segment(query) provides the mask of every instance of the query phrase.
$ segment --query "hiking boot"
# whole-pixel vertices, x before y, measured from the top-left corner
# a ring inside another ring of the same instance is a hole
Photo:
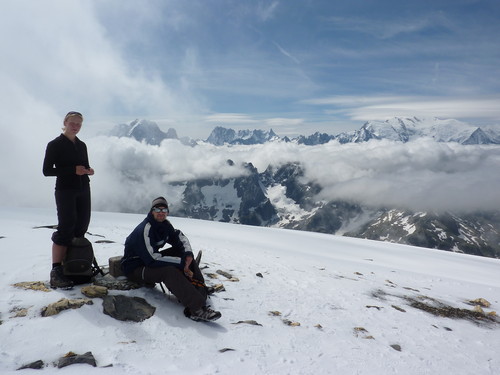
[[[191,319],[195,321],[204,321],[208,322],[217,320],[221,317],[221,313],[217,311],[212,310],[210,307],[206,306],[205,305],[204,307],[191,313],[187,307],[185,310],[185,315]]]
[[[69,289],[73,288],[74,284],[73,282],[64,275],[62,266],[56,266],[51,270],[50,275],[50,287],[54,289],[58,288],[63,289]]]

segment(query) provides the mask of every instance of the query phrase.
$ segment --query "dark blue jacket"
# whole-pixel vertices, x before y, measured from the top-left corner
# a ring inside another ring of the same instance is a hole
[[[175,266],[183,271],[187,254],[193,256],[190,244],[187,238],[180,230],[176,230],[168,220],[160,223],[156,221],[150,212],[145,219],[140,223],[126,239],[124,251],[124,256],[121,263],[122,269],[125,275],[129,274],[138,267],[152,267]],[[159,251],[167,243],[173,246],[166,250]]]

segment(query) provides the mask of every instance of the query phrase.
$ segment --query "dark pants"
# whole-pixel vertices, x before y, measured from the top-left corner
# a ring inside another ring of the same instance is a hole
[[[144,266],[136,268],[131,274],[126,276],[133,281],[149,283],[164,283],[167,288],[175,295],[184,306],[189,308],[191,311],[195,311],[206,305],[207,293],[205,288],[194,286],[181,270],[174,266],[156,267],[148,267]],[[193,278],[204,283],[204,278],[195,261],[193,261],[190,268],[194,275]]]
[[[83,237],[87,231],[90,222],[91,210],[91,203],[90,186],[80,190],[56,190],[55,195],[56,205],[57,209],[58,225],[57,231],[53,233],[52,240],[56,245],[69,246],[74,237]]]

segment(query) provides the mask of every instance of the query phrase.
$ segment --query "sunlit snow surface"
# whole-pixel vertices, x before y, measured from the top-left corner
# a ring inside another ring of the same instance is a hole
[[[485,312],[500,311],[500,260],[441,251],[314,233],[237,225],[171,217],[172,223],[189,237],[195,250],[203,249],[202,264],[206,275],[221,270],[229,272],[240,281],[231,282],[219,274],[218,279],[206,278],[209,284],[222,283],[226,290],[212,297],[210,304],[222,313],[222,318],[214,323],[200,323],[187,320],[182,313],[183,308],[173,296],[164,295],[160,290],[113,291],[109,293],[143,297],[158,309],[153,317],[141,323],[121,322],[102,313],[102,301],[96,298],[93,304],[45,318],[40,316],[41,308],[62,298],[82,298],[81,290],[41,292],[14,288],[12,284],[24,281],[48,281],[50,267],[51,229],[32,227],[56,224],[54,210],[0,208],[0,250],[3,258],[0,270],[0,374],[15,373],[20,366],[41,359],[47,364],[41,373],[80,374],[88,371],[105,374],[449,374],[499,374],[500,327],[498,323],[481,324],[468,320],[438,317],[409,306],[408,298],[428,302],[432,299],[457,308],[472,309],[465,301],[483,297],[492,304]],[[142,219],[143,215],[94,212],[89,230],[99,264],[106,265],[109,257],[121,255],[124,239]],[[82,354],[91,350],[101,368],[95,369],[82,364],[58,370],[52,364],[69,351]],[[17,308],[28,308],[27,317],[14,317]],[[115,243],[95,243],[103,238]],[[252,320],[260,324],[235,323]],[[301,324],[296,326],[286,325],[285,321]],[[390,346],[399,345],[401,352]]]

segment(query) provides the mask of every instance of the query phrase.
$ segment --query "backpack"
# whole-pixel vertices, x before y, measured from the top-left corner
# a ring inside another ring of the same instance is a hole
[[[71,245],[67,249],[65,258],[63,262],[63,269],[64,275],[74,282],[76,284],[80,284],[89,283],[92,279],[95,276],[99,273],[103,274],[102,270],[99,267],[95,258],[92,245],[90,241],[84,237],[79,237],[77,238],[73,238]]]

